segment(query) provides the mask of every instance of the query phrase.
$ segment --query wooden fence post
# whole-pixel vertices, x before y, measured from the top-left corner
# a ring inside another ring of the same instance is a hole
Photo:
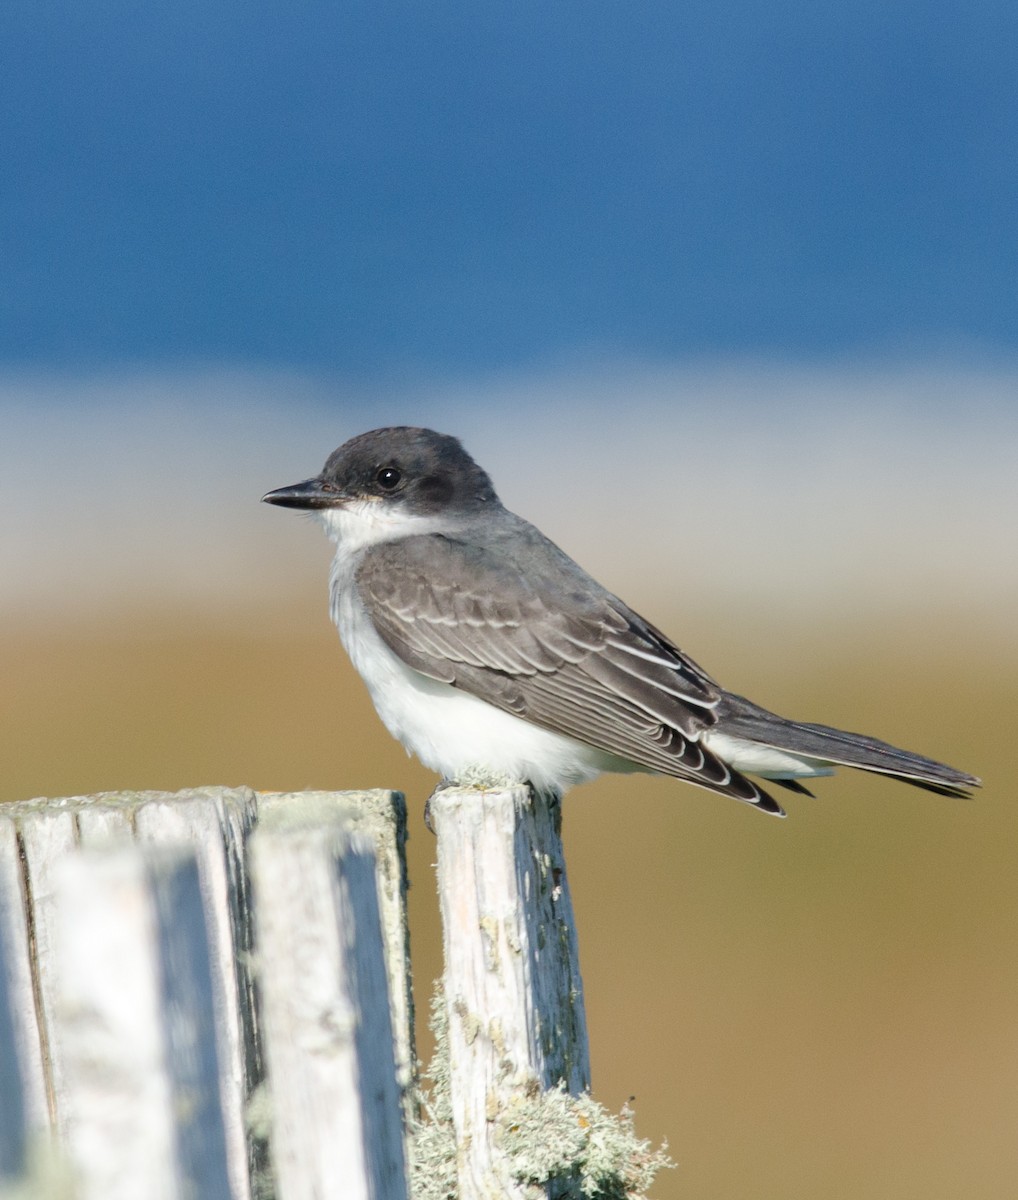
[[[405,1136],[411,1134],[415,1186],[420,1197],[496,1200],[587,1195],[641,1196],[666,1158],[635,1138],[628,1116],[611,1117],[590,1096],[587,1038],[574,923],[562,850],[559,800],[523,788],[446,788],[431,799],[445,945],[443,1061],[423,1115],[417,1112],[406,918],[405,804],[394,792],[267,794],[212,787],[179,793],[118,793],[17,803],[0,810],[0,1147],[0,1191],[24,1161],[25,1139],[51,1133],[67,1149],[82,1200],[332,1200],[407,1200]],[[57,1163],[51,1186],[38,1162],[19,1186],[33,1195],[69,1195]]]
[[[8,899],[0,889],[0,1097],[3,1101],[3,1116],[0,1122],[0,1190],[21,1178],[26,1170],[27,1130],[25,1115],[25,1086],[23,1065],[18,1050],[18,1031],[12,1010],[10,981],[13,967],[10,945]]]
[[[219,1077],[208,941],[195,858],[190,852],[148,851],[132,847],[67,856],[54,871],[53,1036],[59,1039],[62,1068],[60,1107],[64,1147],[73,1170],[75,1195],[87,1200],[217,1200],[230,1195]]]
[[[5,954],[0,954],[0,1099],[6,1116],[0,1142],[0,1175],[24,1153],[18,1114],[20,1105],[32,1141],[70,1144],[73,1130],[84,1128],[78,1115],[81,1067],[74,1044],[66,1041],[72,974],[61,983],[60,965],[72,944],[60,932],[64,922],[58,884],[67,862],[79,859],[83,849],[106,847],[191,848],[190,873],[201,899],[206,957],[219,1064],[217,1118],[225,1147],[229,1184],[213,1193],[236,1200],[285,1195],[272,1176],[264,1117],[275,1105],[265,1080],[255,968],[257,961],[248,860],[249,835],[259,817],[272,825],[276,812],[334,834],[337,814],[372,837],[379,850],[375,929],[362,948],[364,955],[375,952],[377,971],[389,974],[400,1081],[392,1073],[391,1030],[384,1034],[390,1045],[390,1119],[400,1138],[400,1111],[391,1098],[401,1093],[407,1115],[412,1112],[414,1052],[406,919],[405,804],[393,791],[257,795],[249,789],[201,788],[178,793],[128,792],[17,802],[0,809],[0,936]],[[145,969],[133,951],[104,969],[99,952],[77,962],[87,1005],[105,1004],[110,997],[89,995],[88,963],[114,980],[121,969],[138,991],[137,971]],[[161,922],[163,887],[156,879],[148,905],[154,915],[148,929],[165,932],[163,951],[175,945]],[[114,1138],[104,1148],[110,1171],[124,1165],[131,1153]],[[155,971],[159,956],[149,947],[147,963]],[[172,1015],[155,1012],[152,1023],[172,1021]],[[380,906],[386,935],[384,944],[377,925]],[[6,1001],[10,1028],[6,1038],[2,1006]],[[180,912],[188,910],[188,891],[179,897]],[[335,935],[336,911],[324,914]],[[357,888],[375,889],[374,874]],[[79,906],[97,914],[99,902]],[[132,1196],[149,1195],[142,1182]],[[44,1155],[37,1169],[49,1170]]]
[[[257,938],[267,1062],[272,1089],[270,1119],[273,1168],[281,1200],[408,1200],[399,1091],[396,1081],[388,981],[384,964],[373,846],[366,836],[345,831],[341,824],[306,826],[306,815],[279,808],[265,816],[251,840],[251,866],[257,915]]]
[[[448,1024],[450,1093],[458,1151],[459,1200],[490,1200],[491,1196],[524,1198],[527,1189],[512,1176],[501,1141],[520,1098],[561,1085],[573,1096],[589,1089],[589,1054],[574,921],[560,836],[559,798],[536,795],[524,786],[498,790],[451,788],[434,793],[430,815],[438,839],[438,884],[444,934],[445,966],[444,985]]]
[[[211,952],[211,977],[220,1053],[220,1090],[233,1196],[247,1197],[252,1190],[251,1181],[266,1170],[267,1149],[263,1141],[252,1134],[246,1120],[246,1103],[264,1077],[251,966],[253,939],[245,844],[256,819],[256,799],[248,789],[197,789],[192,792],[173,795],[146,794],[144,801],[130,810],[134,834],[143,846],[187,845],[194,851]],[[90,831],[90,822],[102,818],[86,807],[78,817],[83,844],[90,844],[103,830]]]
[[[414,1009],[407,910],[408,883],[406,858],[407,808],[402,793],[378,789],[369,791],[334,792],[264,793],[258,796],[259,820],[272,822],[280,818],[286,823],[313,825],[340,821],[352,832],[362,833],[370,838],[375,850],[378,898],[387,969],[397,1078],[402,1093],[405,1120],[409,1122],[416,1114],[414,1108],[417,1063],[414,1030]]]
[[[249,971],[251,922],[247,904],[244,841],[256,815],[255,796],[251,789],[205,788],[178,792],[121,792],[20,802],[5,806],[0,816],[0,889],[8,899],[8,928],[16,946],[14,971],[10,979],[12,1010],[20,1046],[35,1048],[24,1055],[25,1097],[30,1128],[38,1134],[53,1128],[63,1138],[65,1131],[65,1064],[55,1027],[56,1015],[54,924],[56,917],[54,883],[56,867],[77,849],[136,841],[156,845],[187,844],[194,848],[212,948],[214,1006],[222,1052],[221,1094],[233,1196],[248,1200],[250,1176],[263,1164],[264,1150],[245,1128],[244,1102],[261,1080],[255,1025],[257,1020]]]

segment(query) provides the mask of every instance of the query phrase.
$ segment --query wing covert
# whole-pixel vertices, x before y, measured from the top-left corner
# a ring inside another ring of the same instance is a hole
[[[507,707],[502,682],[487,678],[489,672],[513,679],[518,694],[512,710],[552,728],[599,705],[610,711],[613,719],[649,729],[667,725],[695,742],[701,729],[712,725],[720,691],[710,678],[660,634],[545,541],[549,553],[533,555],[534,569],[525,573],[488,548],[441,535],[427,535],[379,545],[366,554],[356,574],[357,590],[380,636],[399,657],[421,673],[460,686],[501,707]]]
[[[420,673],[458,687],[501,709],[656,772],[675,776],[780,814],[781,808],[756,784],[722,762],[699,740],[702,732],[714,724],[722,692],[718,685],[660,632],[599,585],[532,526],[527,572],[496,548],[435,533],[378,545],[366,553],[356,573],[357,591],[379,635],[397,656]]]

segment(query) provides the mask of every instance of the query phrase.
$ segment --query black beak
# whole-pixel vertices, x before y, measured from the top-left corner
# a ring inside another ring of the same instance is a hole
[[[325,488],[320,479],[315,478],[268,492],[262,497],[262,501],[276,505],[300,509],[315,509],[341,506],[344,502],[343,494]]]

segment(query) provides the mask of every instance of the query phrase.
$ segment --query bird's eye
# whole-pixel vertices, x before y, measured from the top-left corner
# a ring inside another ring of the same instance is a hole
[[[402,473],[397,469],[393,467],[385,467],[378,471],[375,478],[380,487],[389,491],[394,490],[400,483],[402,479]]]

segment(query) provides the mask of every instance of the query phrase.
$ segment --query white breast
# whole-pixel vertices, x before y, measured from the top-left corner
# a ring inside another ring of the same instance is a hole
[[[409,667],[388,648],[375,629],[355,587],[352,575],[337,559],[332,576],[332,616],[351,661],[365,681],[378,714],[391,734],[426,765],[446,779],[485,777],[532,782],[536,788],[561,790],[594,777],[603,771],[634,769],[611,755],[542,728],[496,708],[459,689],[427,677]]]

